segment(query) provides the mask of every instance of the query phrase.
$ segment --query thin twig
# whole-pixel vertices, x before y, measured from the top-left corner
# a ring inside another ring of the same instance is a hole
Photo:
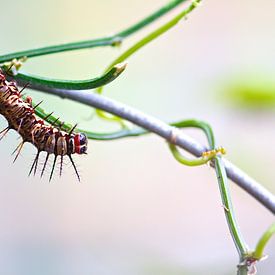
[[[98,94],[93,93],[89,91],[81,91],[53,89],[49,88],[42,91],[76,101],[95,108],[100,109],[118,116],[162,137],[168,141],[173,143],[184,149],[197,157],[201,156],[203,152],[209,149],[203,146],[190,137],[181,132],[178,128],[173,127],[152,116],[146,114],[138,110],[121,103]],[[275,214],[275,196],[256,181],[250,177],[236,166],[224,158],[224,163],[228,177],[240,187],[243,189],[256,199],[274,214]],[[32,88],[36,89],[33,85]]]

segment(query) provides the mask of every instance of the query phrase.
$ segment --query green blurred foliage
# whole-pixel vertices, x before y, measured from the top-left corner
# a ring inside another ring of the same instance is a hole
[[[265,78],[258,75],[253,75],[239,78],[233,80],[226,85],[225,92],[225,96],[222,98],[228,103],[235,106],[248,109],[248,108],[259,109],[269,109],[275,107],[275,81],[271,79]]]

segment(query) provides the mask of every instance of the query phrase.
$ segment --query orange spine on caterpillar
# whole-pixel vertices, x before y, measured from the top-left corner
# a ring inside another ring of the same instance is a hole
[[[11,81],[12,82],[7,81],[5,75],[0,68],[0,113],[8,120],[8,126],[0,132],[1,136],[0,141],[11,128],[15,130],[22,136],[22,141],[15,150],[14,153],[17,152],[14,161],[16,160],[25,142],[31,142],[38,150],[30,171],[29,176],[34,170],[34,174],[36,173],[38,164],[39,156],[41,152],[45,151],[47,154],[41,173],[41,177],[43,176],[50,154],[54,154],[54,161],[49,180],[53,179],[52,178],[56,162],[58,155],[61,159],[60,166],[60,176],[62,172],[63,158],[66,154],[71,161],[79,181],[80,177],[71,155],[75,153],[80,154],[86,154],[87,148],[87,138],[85,134],[81,133],[74,133],[75,126],[71,129],[69,133],[61,130],[62,124],[55,128],[55,123],[52,125],[45,125],[43,120],[37,118],[35,114],[35,109],[40,103],[33,107],[31,98],[29,96],[24,100],[21,95],[21,91],[19,91],[15,82]]]

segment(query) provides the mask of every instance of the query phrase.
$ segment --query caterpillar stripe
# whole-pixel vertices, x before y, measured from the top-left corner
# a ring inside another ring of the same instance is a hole
[[[41,173],[41,178],[44,172],[50,155],[54,154],[54,160],[49,180],[51,182],[58,155],[61,159],[60,166],[60,177],[62,173],[63,163],[63,158],[66,154],[68,156],[73,166],[78,179],[80,182],[80,177],[72,158],[72,154],[86,154],[87,148],[87,138],[85,134],[81,133],[74,133],[75,126],[71,129],[69,133],[61,130],[62,124],[55,128],[55,125],[45,125],[44,120],[38,119],[35,114],[35,109],[40,103],[34,107],[32,105],[32,101],[30,97],[23,99],[21,94],[15,82],[11,81],[7,81],[3,72],[0,68],[0,113],[8,120],[8,126],[0,132],[1,135],[0,140],[5,136],[10,129],[16,130],[22,138],[22,141],[15,150],[16,155],[14,161],[16,160],[20,153],[25,142],[32,143],[37,149],[37,153],[30,170],[29,175],[33,172],[36,174],[38,163],[40,153],[44,151],[47,153]]]

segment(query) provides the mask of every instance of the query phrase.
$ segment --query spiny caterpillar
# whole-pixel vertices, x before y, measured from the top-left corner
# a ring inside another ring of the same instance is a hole
[[[44,124],[44,121],[52,114],[50,114],[42,120],[37,118],[35,114],[35,109],[40,103],[33,107],[32,104],[32,100],[29,96],[24,100],[21,94],[23,90],[19,91],[15,82],[11,81],[12,82],[7,81],[3,72],[0,68],[0,113],[8,120],[8,126],[0,132],[0,140],[5,136],[10,129],[16,130],[22,136],[22,142],[17,147],[13,153],[17,152],[14,161],[16,160],[20,153],[25,142],[31,142],[37,149],[37,153],[30,170],[29,175],[33,172],[36,174],[38,163],[40,153],[44,151],[47,153],[46,158],[41,173],[41,177],[43,176],[50,154],[54,154],[54,160],[49,180],[51,181],[58,155],[61,159],[60,166],[60,177],[62,173],[63,158],[66,154],[68,156],[73,166],[78,179],[80,182],[80,177],[71,155],[75,153],[80,154],[86,154],[87,148],[87,138],[85,134],[81,133],[74,133],[75,126],[71,129],[69,133],[61,130],[62,124],[57,127],[52,126]]]

